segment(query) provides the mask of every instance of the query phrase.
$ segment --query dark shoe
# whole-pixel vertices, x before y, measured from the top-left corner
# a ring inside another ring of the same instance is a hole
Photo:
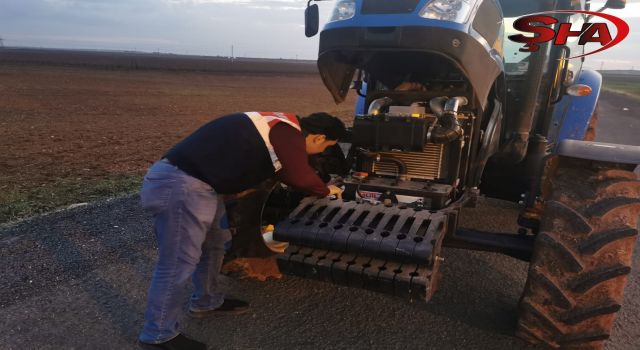
[[[189,310],[189,316],[196,318],[203,318],[214,315],[222,315],[241,314],[247,312],[249,309],[249,304],[245,301],[229,298],[225,298],[223,304],[217,308],[212,310],[197,310],[190,307]]]
[[[197,341],[192,339],[188,338],[182,334],[178,334],[177,336],[170,340],[166,342],[157,344],[152,344],[146,343],[139,341],[138,344],[142,349],[157,350],[161,349],[166,350],[207,350],[206,344]]]

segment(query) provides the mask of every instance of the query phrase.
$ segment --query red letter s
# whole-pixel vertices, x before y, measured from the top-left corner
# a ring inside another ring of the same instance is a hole
[[[513,41],[526,44],[525,46],[518,51],[525,52],[535,52],[539,50],[539,46],[538,43],[543,43],[553,39],[556,34],[554,30],[550,28],[542,26],[538,26],[531,24],[536,22],[546,25],[554,24],[558,22],[558,20],[549,16],[537,16],[525,16],[515,21],[513,26],[516,30],[524,32],[534,33],[534,37],[527,37],[521,34],[513,35],[509,36],[508,38]]]

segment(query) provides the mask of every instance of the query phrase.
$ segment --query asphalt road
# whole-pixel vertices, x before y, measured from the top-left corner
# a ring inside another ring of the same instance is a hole
[[[210,348],[241,349],[306,348],[455,349],[518,349],[526,347],[525,343],[513,337],[518,299],[525,283],[527,264],[505,256],[487,253],[445,249],[441,288],[430,303],[411,303],[385,295],[287,276],[278,281],[260,282],[224,278],[225,288],[230,294],[250,300],[254,309],[249,314],[204,320],[184,319],[181,323],[185,332],[210,344]],[[148,285],[156,253],[150,218],[143,213],[137,203],[137,195],[54,213],[0,229],[0,349],[133,349],[141,326]],[[640,257],[637,253],[626,291],[625,301],[607,349],[637,349],[640,335]],[[637,117],[640,105],[627,99],[605,95],[601,107],[601,127],[610,130],[599,135],[598,140],[640,144],[640,140],[631,129],[640,130]],[[518,207],[506,202],[483,200],[479,208],[465,209],[462,226],[501,231],[512,229]],[[183,287],[185,309],[190,286]]]
[[[640,101],[634,100],[627,97],[607,92],[602,92],[599,104],[599,120],[596,135],[596,141],[616,143],[622,143],[630,145],[640,145]]]

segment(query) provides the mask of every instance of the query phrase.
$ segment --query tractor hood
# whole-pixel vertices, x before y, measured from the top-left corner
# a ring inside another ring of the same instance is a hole
[[[331,21],[325,26],[320,36],[318,66],[323,81],[337,104],[344,101],[356,70],[362,70],[377,78],[394,76],[398,79],[407,74],[419,73],[423,70],[454,69],[461,73],[471,85],[477,102],[484,108],[489,93],[496,79],[503,71],[502,42],[503,29],[502,13],[498,4],[493,0],[458,0],[471,6],[462,23],[446,20],[425,18],[420,10],[436,0],[403,0],[393,1],[371,0],[355,0],[355,15],[350,19]],[[425,58],[416,60],[421,55]]]

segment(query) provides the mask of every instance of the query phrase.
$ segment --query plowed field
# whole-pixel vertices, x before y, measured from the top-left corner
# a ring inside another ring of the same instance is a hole
[[[229,113],[241,111],[289,111],[302,115],[323,110],[346,118],[352,113],[352,100],[336,107],[317,74],[248,73],[236,72],[232,74],[151,70],[122,70],[25,64],[2,64],[0,68],[0,223],[61,207],[135,189],[143,172],[173,144],[210,119]]]

